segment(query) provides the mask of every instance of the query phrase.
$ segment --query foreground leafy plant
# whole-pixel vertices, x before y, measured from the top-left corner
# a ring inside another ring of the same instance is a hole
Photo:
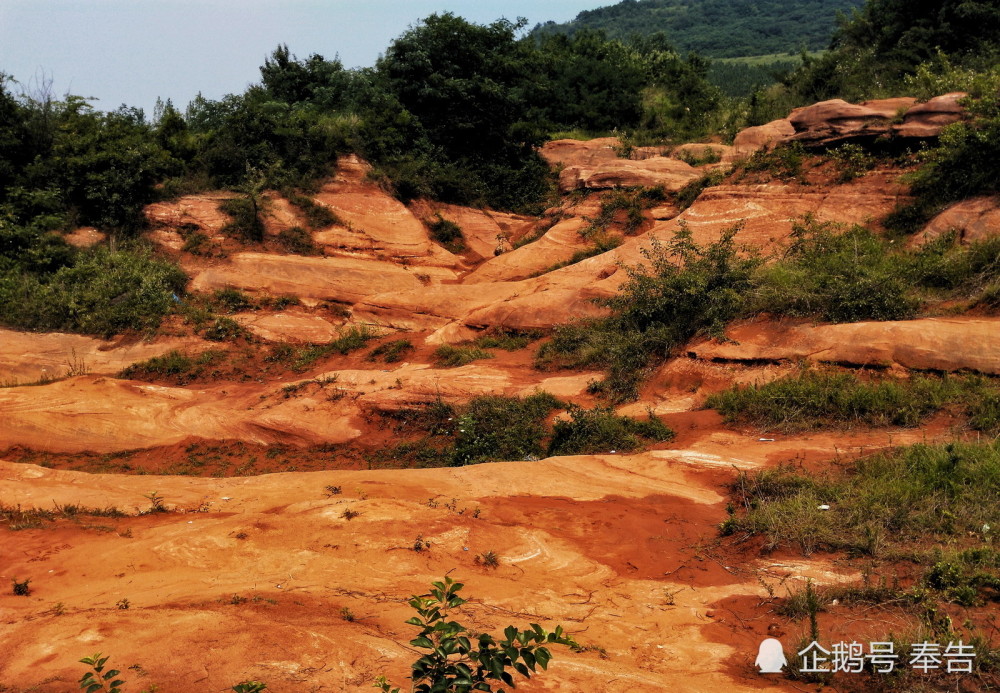
[[[80,662],[93,668],[80,678],[79,688],[87,693],[96,693],[100,691],[107,691],[107,693],[121,693],[121,686],[127,682],[123,680],[114,678],[120,674],[120,670],[112,669],[106,672],[104,670],[108,656],[102,657],[100,652],[91,656],[83,658]]]
[[[493,688],[492,680],[514,688],[514,677],[507,669],[511,669],[529,679],[539,666],[546,670],[552,654],[544,644],[557,644],[576,647],[576,642],[559,627],[550,633],[533,623],[529,629],[519,631],[514,625],[504,629],[504,638],[499,640],[486,633],[478,634],[475,647],[467,634],[472,634],[464,625],[448,620],[449,612],[467,602],[457,595],[464,585],[446,576],[444,581],[433,582],[430,594],[413,597],[409,603],[418,613],[406,623],[422,628],[421,633],[410,643],[415,647],[431,651],[412,664],[412,692],[417,693],[470,693],[474,691],[504,693],[504,688]],[[401,693],[401,688],[393,688],[383,675],[376,680],[375,687],[386,693]]]

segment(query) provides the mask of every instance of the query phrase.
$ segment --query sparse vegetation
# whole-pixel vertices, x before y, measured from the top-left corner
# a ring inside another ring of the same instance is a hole
[[[764,536],[766,547],[793,546],[808,554],[818,550],[841,550],[867,556],[915,555],[914,548],[961,539],[968,548],[980,547],[1000,520],[1000,443],[953,443],[936,445],[919,444],[864,458],[840,470],[823,473],[806,473],[789,465],[753,473],[741,472],[732,489],[738,512],[722,523],[723,535]]]
[[[441,345],[434,351],[434,357],[437,367],[450,368],[463,366],[478,360],[493,358],[493,354],[477,347],[467,347],[448,345]]]
[[[640,421],[629,417],[616,415],[610,408],[585,409],[571,404],[568,410],[570,420],[558,420],[554,425],[547,455],[568,455],[634,451],[642,447],[647,440],[668,441],[674,437],[674,432],[650,412],[646,421]]]
[[[619,295],[603,302],[613,312],[608,318],[580,322],[557,329],[552,339],[539,350],[535,363],[542,368],[573,368],[602,367],[608,369],[608,377],[593,388],[614,403],[637,397],[639,384],[651,366],[670,356],[676,348],[696,334],[721,335],[725,325],[744,311],[744,296],[751,290],[759,259],[739,257],[734,240],[737,228],[729,229],[720,240],[706,247],[699,246],[692,239],[690,230],[683,226],[667,245],[656,242],[643,251],[647,264],[627,268],[628,278]]]
[[[504,631],[504,637],[499,639],[486,633],[473,634],[464,626],[453,619],[453,613],[467,601],[457,595],[464,585],[447,576],[443,581],[433,582],[430,594],[412,597],[409,603],[418,615],[406,622],[422,629],[410,645],[428,651],[412,664],[412,690],[421,693],[468,693],[472,691],[501,692],[505,689],[494,685],[514,686],[514,680],[510,668],[528,679],[536,672],[536,667],[547,668],[552,655],[546,645],[558,644],[573,647],[577,643],[558,626],[549,633],[536,624],[522,631],[510,625]],[[378,677],[375,686],[384,693],[401,693],[401,689],[392,687],[385,677]]]
[[[444,218],[439,213],[436,220],[427,224],[432,238],[451,252],[456,253],[462,252],[465,248],[465,244],[461,229],[457,224]]]
[[[367,358],[372,361],[380,359],[386,363],[393,363],[401,361],[405,356],[414,350],[414,345],[407,339],[398,339],[380,345],[371,351]]]
[[[494,569],[500,566],[500,560],[498,554],[491,550],[475,555],[475,563],[484,567]]]
[[[501,327],[491,327],[473,341],[474,346],[481,349],[495,348],[510,351],[517,351],[542,338],[543,334],[540,330],[524,330]]]
[[[16,596],[29,596],[31,593],[30,585],[31,579],[29,578],[20,581],[16,578],[12,578],[12,593]]]
[[[761,385],[738,386],[709,397],[705,406],[717,409],[729,422],[783,431],[791,431],[840,426],[916,426],[928,416],[947,407],[964,412],[970,419],[970,427],[991,434],[1000,431],[1000,420],[997,416],[996,403],[1000,397],[1000,383],[982,376],[935,376],[915,375],[906,380],[872,374],[864,380],[852,373],[829,370],[804,370],[798,374]]]

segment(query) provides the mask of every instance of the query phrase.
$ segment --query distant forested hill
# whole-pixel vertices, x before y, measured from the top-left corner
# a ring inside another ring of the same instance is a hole
[[[537,25],[533,31],[537,33],[573,33],[584,28],[604,30],[610,38],[624,38],[634,34],[649,34],[660,31],[665,32],[670,42],[681,51],[695,51],[705,56],[718,58],[762,55],[796,51],[803,46],[810,50],[826,49],[836,25],[836,12],[849,13],[863,4],[863,0],[623,0],[617,4],[580,13],[575,20],[562,24],[551,22]]]

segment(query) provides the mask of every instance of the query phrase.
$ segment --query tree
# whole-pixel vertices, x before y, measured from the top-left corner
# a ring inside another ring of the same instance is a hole
[[[464,585],[446,577],[443,581],[433,582],[429,595],[414,596],[409,603],[418,613],[406,623],[421,627],[421,633],[410,643],[415,647],[430,651],[412,664],[412,692],[417,693],[469,693],[476,691],[504,693],[504,687],[494,689],[492,681],[514,687],[514,678],[507,669],[511,669],[529,679],[539,666],[545,671],[552,655],[545,644],[559,644],[577,648],[575,641],[558,627],[550,634],[536,624],[521,632],[514,626],[506,627],[502,640],[484,633],[470,639],[471,632],[458,622],[448,620],[449,612],[467,602],[457,595]],[[392,687],[385,677],[379,677],[375,686],[385,693],[400,693],[401,689]]]

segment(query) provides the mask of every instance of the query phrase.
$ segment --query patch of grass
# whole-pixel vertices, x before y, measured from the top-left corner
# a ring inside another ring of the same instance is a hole
[[[248,330],[235,320],[227,317],[219,317],[201,334],[205,339],[218,342],[225,341],[233,341],[248,338],[249,334]]]
[[[285,364],[288,368],[297,373],[302,372],[310,368],[319,360],[335,353],[346,355],[352,352],[363,348],[377,336],[366,327],[352,327],[339,335],[337,339],[327,343],[301,346],[282,343],[272,345],[269,354],[263,358],[267,361]]]
[[[451,252],[456,253],[463,251],[465,248],[465,241],[460,227],[455,223],[442,217],[439,213],[436,220],[427,224],[431,237]]]
[[[413,344],[407,339],[398,339],[380,345],[371,351],[368,355],[367,359],[372,361],[381,359],[384,363],[392,363],[400,361],[408,354],[414,350]]]
[[[449,368],[463,366],[477,360],[493,358],[493,354],[477,347],[469,347],[446,345],[442,345],[435,350],[434,355],[436,367]]]
[[[474,346],[482,349],[495,348],[511,351],[517,351],[526,347],[531,343],[542,338],[543,334],[540,330],[525,330],[495,326],[489,328],[472,342]]]
[[[914,376],[906,380],[884,377],[863,380],[853,373],[822,370],[804,370],[798,374],[761,385],[738,386],[710,396],[706,402],[707,407],[716,409],[731,423],[785,431],[807,430],[835,426],[916,426],[928,416],[949,406],[963,409],[970,418],[970,427],[989,433],[1000,430],[1000,386],[993,380],[976,376]]]
[[[216,309],[220,308],[229,313],[235,313],[247,311],[256,308],[255,303],[247,294],[232,287],[226,287],[215,291],[212,295],[212,304]]]
[[[617,415],[609,408],[584,409],[575,405],[570,405],[568,411],[571,419],[556,421],[546,455],[567,455],[633,451],[642,448],[648,440],[661,441],[671,440],[676,434],[650,412],[646,421],[640,421],[630,417]]]
[[[1000,520],[1000,443],[953,443],[938,445],[915,445],[868,457],[822,476],[787,466],[752,473],[742,472],[733,487],[734,504],[739,510],[722,524],[722,533],[764,536],[766,550],[789,545],[809,554],[817,550],[843,550],[860,556],[914,555],[913,546],[958,540],[976,545],[987,539]]]
[[[320,230],[335,225],[344,225],[339,217],[326,205],[318,202],[306,195],[294,192],[285,192],[285,198],[302,212],[308,227],[314,230]]]
[[[322,255],[322,250],[314,241],[310,232],[300,226],[293,226],[279,232],[276,238],[279,243],[287,253],[309,256]]]
[[[175,379],[178,384],[183,384],[209,375],[214,367],[218,367],[227,356],[227,352],[214,349],[210,349],[193,356],[178,350],[172,350],[163,355],[130,365],[117,374],[120,378],[146,381],[169,377]]]

